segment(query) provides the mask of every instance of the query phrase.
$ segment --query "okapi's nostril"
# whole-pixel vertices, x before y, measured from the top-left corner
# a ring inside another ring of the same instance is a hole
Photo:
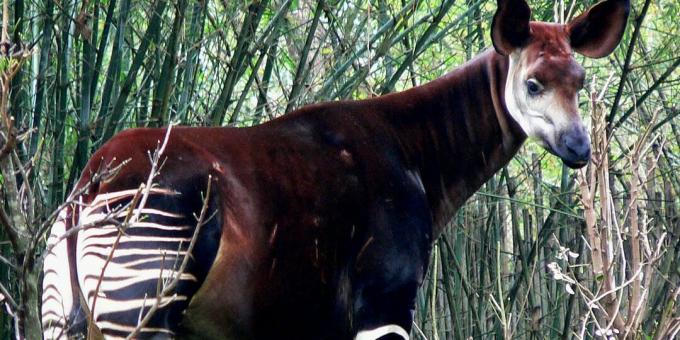
[[[569,153],[572,158],[576,161],[587,161],[590,157],[590,144],[586,134],[580,132],[573,132],[564,134],[562,140],[563,144]]]
[[[586,146],[585,147],[581,146],[573,146],[567,145],[567,148],[569,152],[573,154],[576,158],[583,159],[589,158],[590,152],[590,148]]]

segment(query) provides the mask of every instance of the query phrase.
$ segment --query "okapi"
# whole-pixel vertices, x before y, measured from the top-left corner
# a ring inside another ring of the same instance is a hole
[[[43,320],[46,338],[81,336],[88,330],[88,314],[105,338],[125,337],[134,329],[157,295],[158,281],[176,274],[178,261],[186,256],[210,176],[212,193],[206,201],[209,218],[204,223],[174,295],[165,297],[149,323],[140,330],[139,338],[257,339],[408,339],[413,319],[416,293],[425,275],[432,245],[459,207],[494,173],[508,163],[529,136],[572,168],[583,167],[590,158],[590,141],[579,115],[578,92],[584,85],[584,69],[574,60],[574,52],[593,58],[605,57],[617,46],[623,34],[629,11],[629,0],[605,0],[565,25],[530,21],[530,10],[524,0],[499,0],[490,32],[494,46],[460,67],[430,83],[401,92],[364,100],[322,103],[307,106],[263,124],[247,128],[173,128],[168,138],[162,168],[142,210],[145,217],[127,228],[118,241],[116,223],[103,217],[113,207],[131,203],[139,185],[147,180],[151,167],[148,156],[164,138],[166,129],[133,129],[118,134],[93,155],[74,190],[85,188],[61,213],[48,240],[51,251],[46,255],[43,290]],[[92,181],[94,174],[106,164],[119,164],[128,161],[109,181]],[[69,233],[72,228],[88,223],[98,225]]]

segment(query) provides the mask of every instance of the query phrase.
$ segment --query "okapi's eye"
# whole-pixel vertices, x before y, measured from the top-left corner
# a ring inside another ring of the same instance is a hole
[[[531,78],[526,81],[527,86],[527,90],[529,94],[529,95],[534,96],[539,95],[543,90],[543,86],[535,79]]]

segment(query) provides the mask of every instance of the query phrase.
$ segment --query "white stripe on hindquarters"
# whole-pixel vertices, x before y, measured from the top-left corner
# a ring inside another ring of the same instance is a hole
[[[137,323],[127,321],[121,321],[120,317],[144,315],[143,309],[151,307],[154,303],[157,284],[161,281],[168,282],[177,276],[177,268],[187,254],[187,249],[192,239],[192,226],[188,225],[183,214],[148,205],[156,198],[163,199],[179,195],[174,191],[154,187],[149,193],[150,200],[143,209],[129,207],[129,203],[139,190],[126,190],[101,194],[94,198],[92,204],[83,208],[80,214],[80,224],[89,226],[79,232],[76,253],[78,269],[78,279],[84,296],[92,312],[96,324],[104,332],[133,331]],[[174,302],[188,301],[189,297],[179,292],[162,298],[158,307],[164,308]],[[139,220],[134,221],[119,235],[119,225],[131,212],[140,216]],[[159,333],[172,333],[170,329],[166,329],[152,325],[148,325],[141,331]],[[182,282],[198,281],[192,273],[185,272],[179,278]],[[112,252],[113,246],[118,239],[118,247]],[[97,292],[96,306],[91,308]],[[151,282],[154,288],[150,291],[147,286]],[[113,257],[107,264],[107,259],[112,253]],[[102,276],[102,269],[106,264],[106,269]]]
[[[409,336],[407,332],[401,327],[397,325],[391,324],[389,325],[381,326],[371,330],[365,330],[361,331],[356,335],[355,340],[374,340],[378,339],[383,336],[390,334],[396,334],[400,336],[406,340],[409,340]]]
[[[68,257],[67,246],[67,242],[64,236],[66,229],[67,218],[69,218],[68,210],[72,208],[69,206],[60,211],[56,221],[53,225],[47,243],[47,249],[51,249],[45,257],[43,270],[44,274],[43,282],[42,305],[41,315],[42,314],[43,335],[45,339],[66,339],[67,336],[66,331],[68,319],[73,307],[73,300],[71,282],[71,274]]]

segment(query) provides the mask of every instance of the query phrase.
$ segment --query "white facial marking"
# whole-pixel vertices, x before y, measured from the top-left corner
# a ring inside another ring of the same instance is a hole
[[[540,94],[533,96],[528,94],[526,81],[528,77],[526,63],[526,55],[521,48],[512,52],[509,56],[509,64],[505,90],[505,102],[508,110],[513,119],[517,122],[528,137],[536,140],[545,147],[554,147],[557,143],[558,132],[566,129],[573,124],[566,109],[562,106],[563,100],[558,100],[556,91],[544,88]]]
[[[361,331],[356,335],[355,340],[375,340],[383,336],[390,334],[396,334],[400,336],[406,340],[409,340],[409,336],[407,332],[403,328],[397,325],[391,324],[389,325],[381,326],[371,330],[365,330]]]

